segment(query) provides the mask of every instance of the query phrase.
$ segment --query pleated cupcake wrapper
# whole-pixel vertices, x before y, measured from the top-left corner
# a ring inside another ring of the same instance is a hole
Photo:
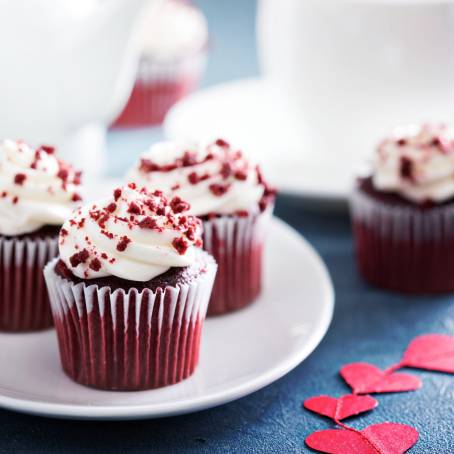
[[[408,293],[434,293],[454,291],[454,205],[452,204],[422,210],[417,207],[390,205],[374,198],[356,188],[351,199],[351,212],[355,237],[357,261],[360,271],[369,282],[378,286]]]
[[[52,316],[46,287],[43,275],[43,270],[46,263],[57,255],[58,249],[57,238],[48,237],[40,239],[0,237],[0,331],[14,331],[19,332],[40,330],[52,327]]]
[[[56,259],[46,266],[45,273],[59,344],[62,367],[69,377],[81,384],[107,390],[135,390],[156,388],[176,383],[190,376],[198,365],[201,332],[217,266],[211,261],[205,273],[192,283],[159,289],[154,292],[148,289],[140,291],[132,289],[127,292],[83,283],[75,284],[55,274]]]
[[[208,315],[219,315],[242,308],[252,303],[260,293],[262,285],[262,267],[263,247],[267,229],[274,207],[270,205],[263,213],[253,214],[247,217],[227,216],[204,221],[204,232],[203,237],[204,249],[213,255],[218,264],[218,269],[213,290],[208,308]]]
[[[115,122],[113,126],[134,126],[161,123],[170,107],[183,97],[195,89],[202,75],[206,65],[207,56],[205,50],[190,56],[166,62],[159,62],[150,57],[144,56],[140,60],[137,77],[133,90],[126,106]]]

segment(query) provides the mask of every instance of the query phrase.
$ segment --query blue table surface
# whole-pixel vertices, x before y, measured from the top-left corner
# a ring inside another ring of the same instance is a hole
[[[293,371],[275,383],[249,396],[224,406],[190,415],[157,420],[129,422],[78,422],[47,419],[0,410],[0,453],[23,452],[210,452],[277,452],[282,453],[311,452],[304,444],[305,436],[316,430],[332,428],[329,422],[301,409],[301,402],[308,397],[323,394],[335,396],[347,393],[348,389],[338,375],[339,367],[350,362],[367,361],[383,368],[397,361],[406,345],[414,336],[429,332],[454,333],[454,297],[424,298],[409,298],[369,288],[359,277],[353,259],[353,246],[347,211],[323,211],[317,202],[304,202],[300,199],[280,196],[277,205],[277,215],[291,224],[313,244],[327,264],[335,286],[336,304],[333,322],[327,335],[313,354]],[[419,392],[377,396],[380,406],[373,412],[354,419],[352,424],[359,428],[375,423],[390,421],[412,424],[420,433],[420,440],[411,453],[453,453],[454,376],[416,371],[425,384]],[[250,0],[198,0],[210,20],[212,39],[211,59],[203,85],[207,86],[221,81],[259,74],[255,55],[254,32],[255,2]],[[151,142],[163,137],[160,128],[149,128],[128,132],[114,132],[109,135],[110,163],[109,172],[113,175],[120,175],[137,154]]]

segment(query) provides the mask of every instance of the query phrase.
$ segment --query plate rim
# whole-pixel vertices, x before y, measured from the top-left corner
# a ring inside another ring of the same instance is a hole
[[[292,227],[282,220],[274,216],[272,222],[282,230],[287,230],[288,234],[299,240],[313,266],[318,267],[318,272],[324,281],[321,285],[325,292],[320,322],[302,348],[294,352],[277,365],[259,376],[226,390],[220,390],[206,396],[172,402],[157,404],[132,405],[128,404],[116,407],[99,405],[94,406],[29,400],[21,397],[12,397],[1,394],[2,390],[0,386],[0,408],[35,415],[61,419],[80,420],[132,420],[161,418],[191,413],[226,404],[251,394],[271,384],[281,378],[295,368],[314,351],[326,334],[332,321],[335,301],[335,295],[333,283],[326,265],[318,253],[308,241]]]

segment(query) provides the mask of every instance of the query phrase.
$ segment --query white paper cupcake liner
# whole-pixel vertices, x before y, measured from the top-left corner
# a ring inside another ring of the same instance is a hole
[[[204,221],[204,232],[203,237],[204,249],[213,255],[218,264],[218,271],[208,309],[208,315],[218,315],[242,308],[253,302],[260,293],[262,285],[262,263],[264,242],[267,229],[274,208],[271,204],[263,213],[252,214],[246,217],[232,216],[225,216]]]
[[[434,293],[454,291],[454,204],[447,204],[423,209],[419,207],[392,205],[372,197],[357,187],[351,198],[351,213],[356,246],[357,259],[360,272],[369,282],[380,287],[408,293]]]
[[[4,237],[0,236],[0,330],[9,331],[31,331],[49,328],[52,324],[52,318],[49,301],[43,275],[43,270],[46,263],[57,255],[58,250],[57,237],[33,238],[24,238]]]
[[[54,270],[57,259],[46,265],[45,272],[58,339],[63,370],[74,380],[85,385],[103,389],[118,390],[135,390],[156,388],[179,382],[192,374],[198,363],[202,327],[216,271],[216,264],[212,258],[200,251],[207,270],[190,283],[153,291],[146,289],[140,291],[133,289],[126,291],[119,289],[112,291],[110,287],[100,287],[83,283],[75,284],[57,275]]]

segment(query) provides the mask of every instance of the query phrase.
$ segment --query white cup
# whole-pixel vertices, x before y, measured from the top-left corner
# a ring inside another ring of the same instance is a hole
[[[260,0],[257,25],[259,54],[264,74],[281,87],[285,97],[301,120],[302,148],[311,152],[316,151],[350,155],[370,154],[370,149],[383,134],[398,124],[427,121],[454,121],[454,1],[422,0]]]

